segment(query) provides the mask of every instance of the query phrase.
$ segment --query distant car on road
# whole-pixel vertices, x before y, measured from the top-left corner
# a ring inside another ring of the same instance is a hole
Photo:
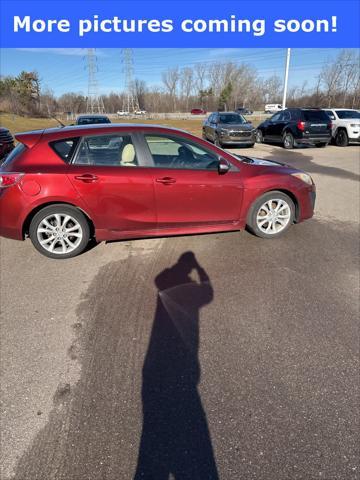
[[[77,117],[76,121],[76,125],[83,125],[98,124],[102,124],[111,123],[110,119],[107,116],[103,115],[82,115]]]
[[[14,148],[14,139],[12,135],[8,129],[4,128],[0,128],[0,163]]]
[[[256,143],[266,142],[281,143],[287,149],[291,149],[299,145],[314,145],[317,147],[324,147],[331,141],[331,121],[328,116],[323,110],[317,109],[295,108],[290,108],[277,113],[259,125],[256,132]]]
[[[140,116],[145,115],[148,113],[146,112],[148,111],[144,110],[138,109],[140,110],[136,110],[135,109],[134,114]]]
[[[247,121],[242,115],[236,112],[217,112],[210,115],[204,122],[202,131],[204,139],[212,141],[215,145],[219,146],[245,144],[250,147],[254,147],[256,130],[253,126],[252,123]]]
[[[129,114],[129,112],[124,110],[120,110],[122,111],[117,111],[117,116],[119,117],[128,116]]]
[[[278,112],[282,110],[282,105],[280,104],[266,104],[264,109],[265,113],[274,113]]]
[[[206,115],[207,113],[207,111],[203,109],[199,108],[195,108],[193,109],[192,109],[190,113],[193,115]]]
[[[236,109],[236,112],[241,114],[244,115],[252,115],[253,113],[254,112],[244,107],[240,107]]]
[[[29,236],[35,248],[45,256],[58,259],[74,257],[86,248],[91,237],[97,241],[241,230],[246,226],[255,234],[263,238],[275,238],[284,233],[294,222],[298,223],[312,216],[315,202],[315,186],[309,174],[280,163],[233,155],[184,131],[152,125],[91,125],[81,128],[74,126],[33,131],[16,135],[18,144],[0,168],[0,236],[21,240]]]
[[[338,146],[344,147],[349,145],[349,143],[360,143],[360,111],[352,109],[337,108],[335,109],[324,109],[324,111],[330,117],[332,124],[332,136],[335,144]]]

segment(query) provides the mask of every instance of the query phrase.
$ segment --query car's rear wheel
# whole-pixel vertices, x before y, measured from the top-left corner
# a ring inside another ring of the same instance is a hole
[[[29,233],[30,238],[35,248],[44,255],[51,258],[62,259],[74,257],[84,251],[89,241],[90,231],[88,221],[82,212],[74,207],[61,204],[56,204],[45,207],[34,216],[30,224]]]
[[[257,236],[268,239],[277,237],[281,235],[290,227],[294,220],[295,214],[295,205],[291,198],[287,195],[278,191],[273,191],[265,194],[258,198],[253,205],[250,210],[248,217],[247,227]]]
[[[349,142],[348,136],[346,130],[342,129],[339,129],[336,134],[335,139],[335,143],[337,146],[344,147],[348,146]]]
[[[257,130],[256,133],[256,143],[263,143],[264,140],[262,131],[261,130]]]
[[[285,149],[293,149],[295,145],[295,141],[293,136],[291,132],[285,132],[283,136],[283,145]]]

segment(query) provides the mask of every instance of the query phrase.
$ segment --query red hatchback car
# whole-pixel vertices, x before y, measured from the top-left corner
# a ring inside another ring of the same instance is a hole
[[[285,232],[294,223],[312,217],[315,199],[315,185],[308,174],[282,164],[253,158],[237,157],[203,140],[183,131],[159,126],[106,124],[102,125],[76,126],[35,131],[17,134],[18,144],[0,168],[0,236],[21,240],[29,236],[37,251],[51,258],[70,258],[82,252],[92,237],[99,241],[108,240],[238,230],[247,226],[254,234],[264,238],[274,238]]]

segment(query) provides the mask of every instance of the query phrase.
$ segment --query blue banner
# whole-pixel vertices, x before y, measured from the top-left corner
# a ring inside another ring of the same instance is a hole
[[[236,48],[263,47],[330,47],[359,47],[360,41],[359,19],[360,15],[360,0],[276,0],[272,1],[260,0],[217,1],[159,0],[152,1],[138,0],[127,1],[119,0],[1,0],[0,39],[2,47],[134,47],[232,47]]]

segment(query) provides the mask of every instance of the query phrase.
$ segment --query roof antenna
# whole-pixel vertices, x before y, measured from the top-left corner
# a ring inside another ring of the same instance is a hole
[[[65,127],[65,123],[64,125],[58,118],[51,114],[49,106],[49,104],[47,104],[47,108],[49,117],[52,118],[58,122],[62,128]]]

